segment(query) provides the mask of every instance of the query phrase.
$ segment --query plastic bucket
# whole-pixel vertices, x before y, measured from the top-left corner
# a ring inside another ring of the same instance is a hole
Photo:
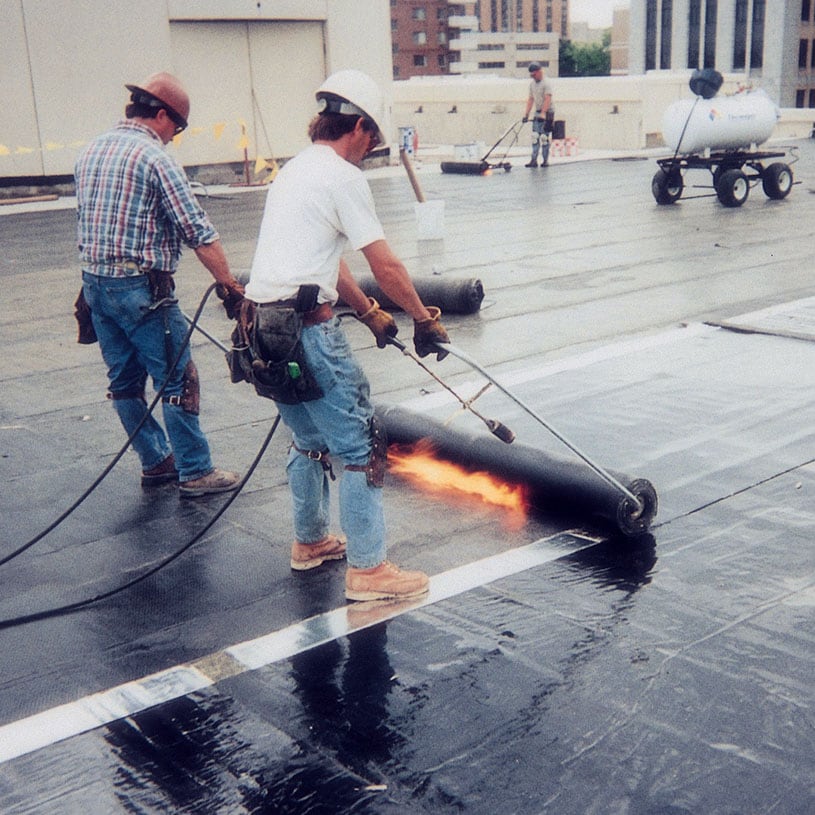
[[[444,238],[444,200],[435,200],[434,201],[416,202],[414,205],[417,223],[417,236],[419,240],[436,240]]]

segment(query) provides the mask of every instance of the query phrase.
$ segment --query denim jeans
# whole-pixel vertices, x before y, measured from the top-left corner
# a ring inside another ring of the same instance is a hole
[[[541,153],[541,158],[544,163],[548,163],[550,140],[549,135],[545,129],[545,118],[536,116],[532,121],[532,150],[531,161],[536,162],[539,150]]]
[[[373,413],[368,380],[355,358],[336,317],[327,322],[303,328],[302,337],[306,360],[324,393],[320,399],[293,405],[277,403],[282,419],[292,432],[294,445],[301,450],[327,451],[346,465],[367,465],[372,449],[370,422]],[[345,470],[341,475],[339,493],[340,525],[347,540],[347,562],[354,568],[369,568],[380,564],[386,557],[385,528],[382,489],[369,485],[365,472]],[[329,479],[321,464],[292,448],[288,457],[287,470],[293,505],[295,538],[302,543],[316,543],[326,536],[329,526]]]
[[[83,290],[90,309],[103,358],[107,366],[112,402],[129,437],[145,415],[147,406],[142,394],[149,374],[157,390],[167,378],[168,361],[165,346],[165,315],[168,321],[170,342],[175,356],[189,327],[177,305],[146,311],[152,302],[149,281],[145,275],[122,277],[98,276],[83,271]],[[201,429],[197,416],[186,412],[182,406],[162,402],[166,433],[152,415],[148,417],[132,442],[144,471],[156,467],[173,451],[180,481],[194,480],[213,471],[208,442]],[[163,396],[180,396],[183,391],[185,368],[191,357],[187,347],[173,371]]]

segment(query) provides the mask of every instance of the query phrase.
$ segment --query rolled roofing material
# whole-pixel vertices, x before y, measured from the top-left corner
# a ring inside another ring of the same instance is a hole
[[[582,461],[559,458],[539,449],[516,442],[507,445],[484,433],[468,432],[443,425],[430,417],[395,406],[376,405],[376,413],[385,425],[389,443],[412,444],[422,439],[429,440],[438,456],[473,471],[486,471],[507,481],[527,485],[532,506],[540,512],[585,519],[628,536],[636,536],[647,532],[657,511],[658,501],[655,489],[647,480],[618,473],[612,473],[640,502],[641,508],[630,498],[601,478]]]
[[[480,279],[448,279],[432,278],[413,278],[414,285],[420,298],[425,304],[439,307],[443,314],[471,314],[479,311],[484,295],[484,290]],[[381,290],[373,277],[364,277],[357,280],[365,294],[376,299],[382,307],[390,310],[399,309]]]

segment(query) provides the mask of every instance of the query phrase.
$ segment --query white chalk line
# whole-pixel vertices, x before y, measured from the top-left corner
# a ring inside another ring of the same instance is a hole
[[[595,545],[603,540],[577,531],[567,531],[444,572],[431,578],[429,594],[415,600],[353,603],[293,624],[255,639],[236,644],[190,663],[178,665],[15,721],[0,727],[0,764],[44,748],[216,684],[220,681],[288,658],[317,646],[398,616],[412,610],[448,599],[468,591],[570,555]]]

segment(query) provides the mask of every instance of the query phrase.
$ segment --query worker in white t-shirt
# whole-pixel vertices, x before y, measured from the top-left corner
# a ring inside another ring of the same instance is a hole
[[[404,571],[387,561],[382,493],[387,445],[369,398],[370,386],[331,307],[341,298],[374,333],[379,347],[384,348],[397,329],[393,318],[361,290],[341,256],[347,248],[362,251],[382,292],[414,319],[414,348],[421,357],[435,352],[440,360],[447,353],[436,344],[449,342],[438,308],[424,306],[405,267],[390,248],[375,210],[371,190],[358,164],[383,140],[384,100],[374,80],[358,70],[343,70],[331,75],[316,92],[319,111],[308,127],[312,144],[284,165],[269,190],[245,298],[255,304],[255,338],[270,364],[294,321],[297,351],[285,349],[296,376],[277,389],[282,374],[260,358],[252,364],[262,388],[265,381],[293,438],[286,468],[293,502],[295,540],[292,546],[291,567],[306,571],[331,560],[347,558],[346,598],[356,600],[415,597],[428,591],[429,579],[422,571]],[[334,478],[330,457],[344,464],[339,487],[340,524],[346,540],[329,532],[329,477]]]
[[[532,125],[533,136],[531,161],[524,166],[536,169],[539,150],[541,155],[541,166],[548,167],[549,143],[554,113],[551,84],[546,78],[539,62],[531,62],[528,67],[530,78],[529,93],[523,117],[524,122],[529,121],[529,114],[533,112]]]

